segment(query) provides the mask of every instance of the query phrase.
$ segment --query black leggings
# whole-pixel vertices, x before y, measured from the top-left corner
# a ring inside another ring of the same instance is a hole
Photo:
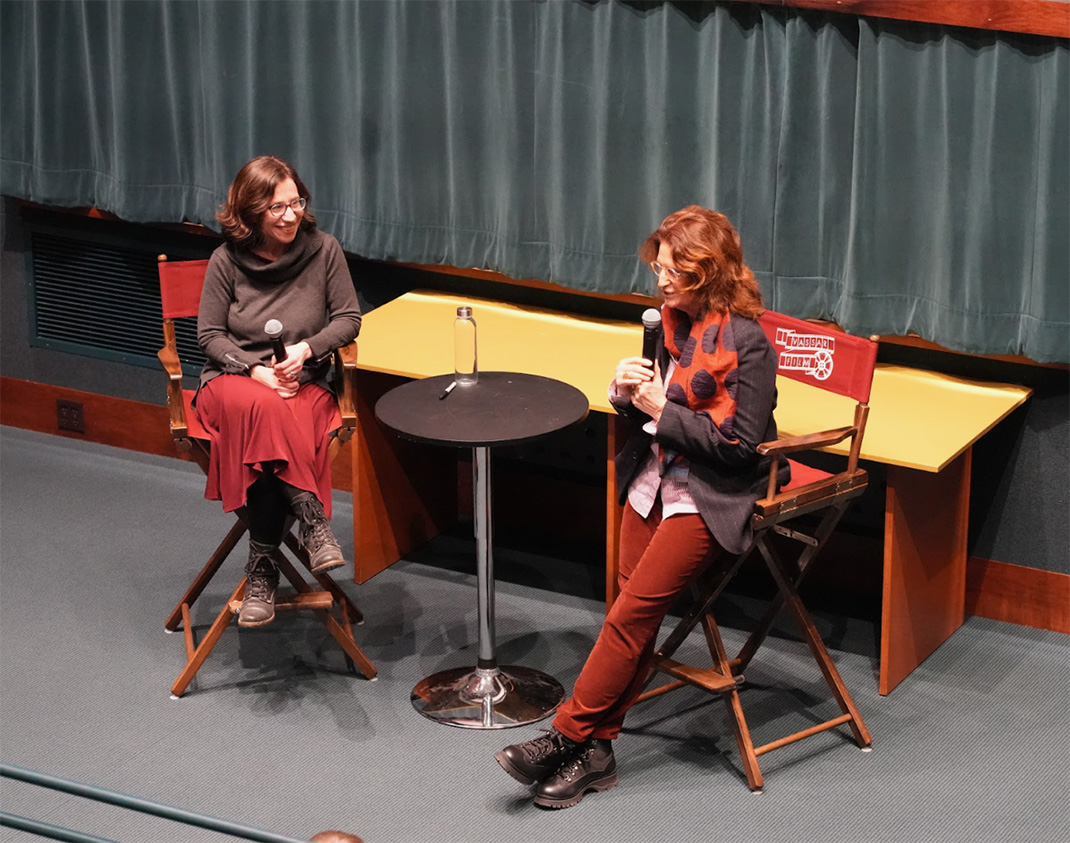
[[[247,489],[246,512],[250,538],[259,543],[278,547],[283,537],[287,518],[290,514],[289,502],[283,494],[281,482],[272,474],[264,473]]]
[[[301,494],[302,490],[281,481],[274,473],[271,466],[264,466],[264,473],[248,488],[246,502],[247,522],[251,539],[259,543],[278,546],[284,537],[284,529],[288,518],[293,512],[292,503],[296,496]]]

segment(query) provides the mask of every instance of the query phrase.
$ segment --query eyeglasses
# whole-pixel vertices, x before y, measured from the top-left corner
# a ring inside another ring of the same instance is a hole
[[[668,275],[671,280],[676,281],[688,273],[686,273],[676,269],[667,267],[666,267],[656,261],[652,261],[649,265],[651,270],[656,276],[660,277],[661,273],[664,272]]]
[[[304,211],[307,205],[307,200],[303,197],[298,197],[288,203],[276,203],[269,206],[267,210],[272,216],[277,218],[283,216],[288,208],[296,214]]]

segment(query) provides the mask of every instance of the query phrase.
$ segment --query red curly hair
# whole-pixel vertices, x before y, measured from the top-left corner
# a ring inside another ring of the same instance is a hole
[[[704,310],[725,310],[756,320],[765,311],[759,287],[751,269],[744,262],[740,237],[726,215],[695,205],[691,205],[668,216],[640,247],[638,256],[648,263],[656,260],[661,244],[668,244],[676,267],[685,275],[689,283],[677,285],[681,291],[696,294],[705,304]]]

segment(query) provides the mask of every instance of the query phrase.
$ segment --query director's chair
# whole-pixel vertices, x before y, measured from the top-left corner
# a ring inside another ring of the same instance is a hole
[[[164,347],[157,354],[168,376],[168,402],[171,434],[178,449],[192,458],[207,475],[212,438],[200,423],[192,403],[196,391],[183,389],[174,319],[197,316],[207,261],[169,261],[161,254],[158,265],[163,316]],[[279,570],[294,590],[276,594],[276,612],[298,609],[311,610],[365,678],[374,680],[377,670],[356,643],[351,625],[364,622],[361,612],[329,575],[308,572],[308,557],[291,530],[292,518],[287,525],[284,543],[314,581],[310,584],[280,549],[273,555]],[[237,519],[166,620],[165,631],[175,632],[181,624],[184,632],[187,662],[170,690],[174,697],[181,697],[240,608],[245,579],[244,575],[198,644],[194,637],[191,608],[247,530],[244,506],[235,512]],[[357,345],[355,341],[335,352],[334,373],[341,425],[328,444],[332,462],[356,429],[356,381]]]
[[[753,540],[746,553],[723,558],[692,586],[692,607],[655,653],[651,678],[660,671],[676,680],[646,691],[638,699],[645,700],[690,685],[721,697],[726,703],[747,782],[752,791],[761,791],[764,782],[758,759],[763,754],[844,724],[849,727],[858,746],[866,750],[872,743],[870,735],[797,591],[800,583],[839,522],[851,500],[864,493],[868,475],[858,465],[877,353],[876,340],[850,336],[831,328],[767,311],[759,321],[778,354],[778,374],[855,400],[852,423],[848,426],[780,439],[760,445],[757,453],[771,457],[766,496],[756,502],[752,516]],[[759,746],[754,745],[745,717],[740,696],[746,669],[770,631],[775,618],[786,604],[842,714]],[[743,563],[758,551],[776,584],[777,594],[735,658],[729,659],[714,614],[715,602]],[[776,489],[779,462],[792,454],[834,445],[849,439],[850,446],[845,469],[833,475],[790,459],[792,478],[787,487]],[[697,625],[701,625],[713,666],[689,665],[672,658]],[[801,546],[794,560],[784,560],[772,540],[775,534]],[[799,524],[800,516],[819,516],[815,528],[812,517]]]

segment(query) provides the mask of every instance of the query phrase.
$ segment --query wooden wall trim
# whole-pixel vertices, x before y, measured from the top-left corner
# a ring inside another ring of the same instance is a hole
[[[190,457],[178,451],[169,432],[169,414],[166,406],[18,379],[0,376],[0,424],[161,456],[192,461]],[[83,403],[86,431],[83,435],[58,429],[56,403],[58,399]],[[350,463],[351,446],[347,443],[331,467],[334,489],[348,492],[352,490]]]
[[[966,614],[1042,629],[1070,634],[1070,574],[1046,571],[1008,563],[972,557],[967,562]]]
[[[79,390],[13,378],[0,376],[0,424],[147,453],[176,458],[180,456],[169,433],[169,414],[166,407]],[[62,431],[58,428],[56,403],[58,399],[83,403],[86,429],[84,434]]]
[[[828,11],[849,14],[991,30],[1043,35],[1070,38],[1070,4],[1061,0],[732,0],[738,2]]]
[[[660,303],[656,296],[637,293],[610,293],[582,290],[536,279],[519,279],[508,276],[494,270],[458,267],[445,264],[423,264],[407,262],[375,261],[390,266],[398,266],[445,275],[470,278],[515,286],[544,290],[582,297],[621,302],[643,306],[656,306]]]

